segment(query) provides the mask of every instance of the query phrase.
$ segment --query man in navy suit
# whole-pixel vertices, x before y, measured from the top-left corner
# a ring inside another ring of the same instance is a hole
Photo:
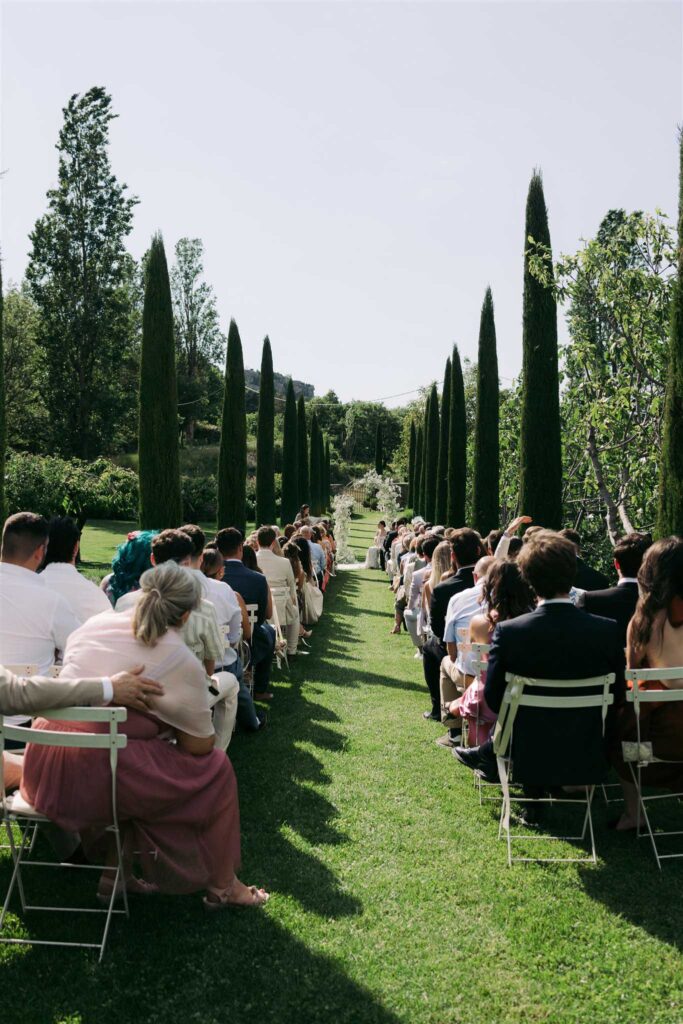
[[[242,563],[243,539],[241,532],[234,528],[227,528],[219,531],[216,537],[216,544],[224,559],[224,573],[223,580],[241,595],[247,605],[257,605],[257,623],[252,631],[251,650],[254,669],[254,686],[256,699],[269,699],[273,696],[268,691],[275,640],[275,630],[266,620],[272,616],[272,598],[266,577],[261,573],[249,569]]]
[[[619,627],[622,646],[626,645],[627,628],[635,610],[639,594],[637,577],[646,551],[653,544],[649,534],[631,533],[620,539],[614,549],[614,564],[619,577],[617,585],[613,587],[584,593],[579,596],[577,604],[588,612],[615,620]]]
[[[525,544],[518,558],[520,569],[540,600],[535,611],[501,623],[494,632],[486,673],[485,700],[492,711],[499,713],[506,688],[506,673],[541,679],[579,679],[615,673],[614,695],[616,704],[623,701],[625,660],[620,631],[616,622],[590,614],[573,606],[569,596],[576,572],[576,549],[572,542],[556,533],[544,530],[537,533]],[[514,725],[513,752],[515,780],[529,787],[548,787],[596,782],[606,771],[605,743],[601,737],[601,709],[569,709],[560,713],[542,708],[523,707],[519,711]],[[454,756],[469,767],[481,770],[486,778],[493,780],[497,777],[492,741],[478,747],[453,749]]]

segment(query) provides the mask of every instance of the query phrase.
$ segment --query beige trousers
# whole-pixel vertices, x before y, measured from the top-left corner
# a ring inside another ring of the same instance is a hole
[[[467,682],[466,678],[458,668],[453,660],[448,655],[442,659],[440,669],[440,693],[442,706],[453,701],[463,694],[466,688]],[[447,712],[442,710],[442,723],[450,718]]]
[[[220,672],[211,677],[212,686],[219,691],[218,695],[209,694],[209,703],[213,710],[213,722],[216,735],[216,747],[225,751],[231,741],[235,725],[239,690],[239,684],[237,679],[231,672]]]

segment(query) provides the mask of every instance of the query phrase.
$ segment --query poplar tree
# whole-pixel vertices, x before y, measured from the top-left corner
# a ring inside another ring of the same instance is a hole
[[[0,263],[0,521],[4,522],[5,514],[5,470],[6,448],[6,424],[5,401],[4,370],[4,318],[2,272],[2,268]]]
[[[562,526],[562,474],[556,301],[551,288],[532,275],[529,267],[528,244],[530,239],[546,247],[547,253],[551,259],[551,243],[541,173],[535,170],[530,183],[526,208],[524,268],[522,397],[520,452],[520,511],[532,517],[535,524],[556,530]]]
[[[293,383],[290,377],[287,385],[284,417],[282,463],[281,516],[282,526],[294,522],[298,508],[298,449],[297,426],[297,409]]]
[[[375,471],[378,475],[382,475],[384,467],[383,440],[382,435],[382,427],[381,422],[378,421],[376,425],[375,442]]]
[[[140,521],[142,529],[157,529],[179,526],[183,520],[178,447],[178,418],[175,345],[172,303],[167,262],[161,233],[153,235],[146,262],[143,312],[139,400],[139,467]]]
[[[426,455],[427,453],[425,476],[425,517],[428,522],[435,523],[436,497],[440,431],[439,408],[439,402],[436,384],[433,384],[430,396],[426,436]]]
[[[666,386],[661,445],[657,529],[658,536],[683,535],[683,133],[679,143],[678,265],[672,300]]]
[[[298,505],[310,504],[311,500],[310,491],[308,446],[307,424],[304,397],[302,393],[298,399],[297,412],[298,479]]]
[[[266,335],[263,344],[260,379],[257,430],[256,491],[256,526],[274,524],[276,514],[275,503],[274,438],[274,383],[272,353],[269,339]]]
[[[413,510],[418,515],[422,515],[422,500],[421,491],[422,477],[423,455],[423,440],[424,434],[423,427],[420,423],[416,429],[415,458],[413,483],[414,491],[414,499]]]
[[[320,434],[316,412],[314,411],[311,418],[310,437],[309,466],[310,504],[312,514],[317,517],[320,513],[321,493],[320,464]]]
[[[245,380],[241,339],[235,321],[231,320],[228,333],[218,469],[218,522],[218,529],[232,526],[246,533],[247,434],[245,402]]]
[[[411,418],[410,426],[408,464],[408,489],[407,504],[408,508],[415,509],[415,472],[416,450],[416,440],[417,442],[415,423]]]
[[[436,491],[435,519],[440,524],[447,525],[448,507],[448,454],[450,431],[451,377],[452,377],[451,362],[450,357],[446,360],[442,397]]]
[[[451,359],[451,398],[449,440],[447,521],[449,526],[458,528],[465,525],[467,478],[467,424],[464,382],[458,346],[454,346]]]
[[[481,312],[478,348],[477,379],[477,390],[474,447],[473,512],[473,526],[483,535],[498,527],[500,518],[499,495],[499,383],[494,308],[491,289],[487,288]]]

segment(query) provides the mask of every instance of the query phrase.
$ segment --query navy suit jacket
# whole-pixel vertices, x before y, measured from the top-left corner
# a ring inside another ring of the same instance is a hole
[[[628,625],[635,611],[639,595],[637,583],[624,583],[615,587],[585,593],[578,598],[578,606],[583,608],[589,613],[617,621],[622,644],[625,648]]]
[[[620,631],[616,622],[590,614],[567,603],[542,604],[534,611],[500,624],[494,632],[486,674],[485,698],[492,711],[499,712],[507,684],[505,678],[507,672],[534,678],[559,679],[581,679],[614,672],[616,677],[613,689],[616,704],[623,702],[625,690],[624,674],[625,660]],[[561,711],[521,707],[518,712],[513,731],[514,777],[520,782],[543,785],[582,784],[600,781],[606,773],[605,743],[601,737],[602,722],[600,709],[571,709]]]
[[[268,583],[265,576],[246,567],[240,560],[226,560],[224,564],[224,570],[223,581],[227,583],[242,596],[246,604],[254,604],[258,606],[258,624],[260,625],[266,620],[269,591]]]
[[[447,609],[450,600],[454,595],[474,586],[473,572],[474,566],[460,567],[455,575],[440,583],[433,590],[430,603],[430,624],[432,631],[439,641],[443,642]]]

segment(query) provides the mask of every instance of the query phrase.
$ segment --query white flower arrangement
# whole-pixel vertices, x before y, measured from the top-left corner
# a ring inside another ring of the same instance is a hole
[[[368,496],[370,500],[376,499],[377,510],[382,514],[390,519],[395,519],[401,509],[400,501],[401,497],[400,487],[392,478],[381,476],[373,470],[369,470],[360,480],[356,481],[356,485],[366,487],[368,491]]]
[[[337,562],[342,563],[355,563],[355,555],[350,546],[350,533],[351,519],[354,503],[352,498],[347,494],[336,495],[332,503],[335,539],[337,547]]]

